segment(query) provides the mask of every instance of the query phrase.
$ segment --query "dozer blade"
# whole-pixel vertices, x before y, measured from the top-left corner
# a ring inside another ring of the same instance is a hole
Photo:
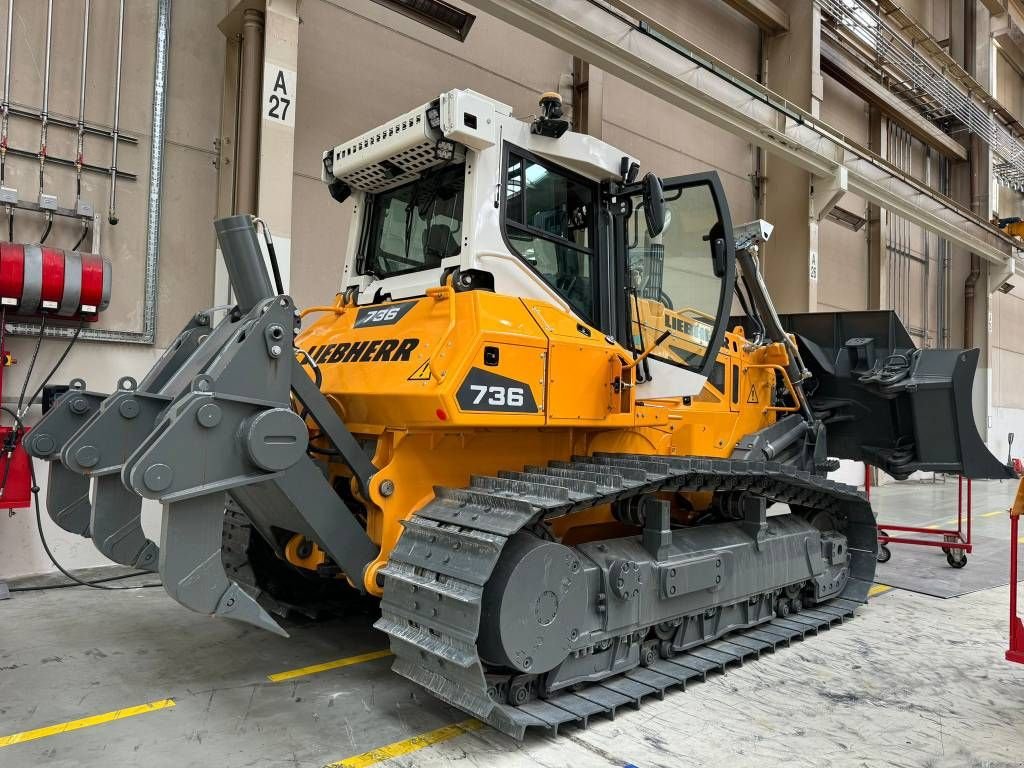
[[[917,470],[953,473],[976,479],[1002,479],[1016,476],[988,450],[975,425],[972,406],[972,386],[980,351],[976,350],[917,349],[897,315],[890,311],[794,314],[781,316],[785,329],[795,335],[804,361],[815,378],[808,391],[812,409],[826,424],[829,455],[867,462],[902,480]]]
[[[197,612],[239,620],[285,637],[289,636],[257,601],[226,575],[222,562],[221,550],[225,507],[224,494],[211,494],[163,505],[159,569],[165,589],[177,602]]]

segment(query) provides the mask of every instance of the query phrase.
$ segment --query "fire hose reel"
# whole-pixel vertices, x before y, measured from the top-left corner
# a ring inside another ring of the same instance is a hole
[[[112,267],[110,260],[95,254],[46,247],[41,245],[5,243],[0,243],[0,305],[18,316],[32,316],[44,313],[61,318],[94,321],[99,312],[107,308],[111,295]]]

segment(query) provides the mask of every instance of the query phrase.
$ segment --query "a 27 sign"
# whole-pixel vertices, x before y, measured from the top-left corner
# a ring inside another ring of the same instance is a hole
[[[264,119],[280,123],[290,127],[294,127],[295,121],[295,112],[296,72],[267,62],[264,69],[263,98],[263,115]]]

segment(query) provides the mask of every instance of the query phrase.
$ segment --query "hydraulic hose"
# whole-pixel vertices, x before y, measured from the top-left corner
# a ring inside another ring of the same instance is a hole
[[[736,258],[742,270],[744,280],[768,337],[771,341],[785,345],[789,353],[786,368],[795,389],[799,403],[800,410],[809,423],[813,424],[815,419],[803,388],[802,382],[810,375],[803,362],[796,345],[785,331],[772,302],[762,277],[755,254],[749,248],[737,251]]]

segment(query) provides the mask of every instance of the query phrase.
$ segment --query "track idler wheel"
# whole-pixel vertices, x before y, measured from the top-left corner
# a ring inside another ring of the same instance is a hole
[[[784,618],[790,615],[791,610],[789,598],[781,597],[776,602],[775,614],[779,618]]]
[[[643,643],[640,653],[640,661],[641,665],[646,667],[651,665],[660,658],[660,641],[656,640],[650,640]]]
[[[489,663],[533,675],[550,671],[563,661],[585,625],[588,612],[588,598],[580,554],[568,547],[521,532],[508,542],[484,590],[478,647],[481,657]]]

